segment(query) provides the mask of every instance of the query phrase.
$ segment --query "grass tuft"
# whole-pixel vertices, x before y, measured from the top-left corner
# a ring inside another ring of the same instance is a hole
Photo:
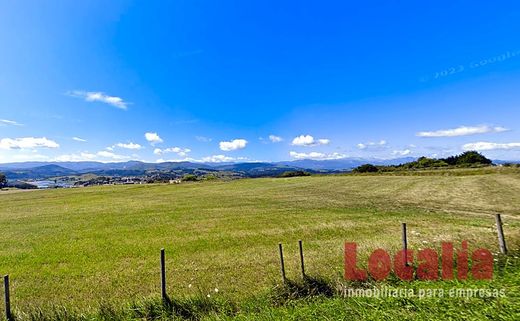
[[[138,303],[134,303],[131,308],[133,318],[148,320],[168,320],[172,319],[193,320],[199,320],[209,315],[215,315],[230,316],[236,313],[237,309],[235,304],[228,300],[214,299],[198,295],[199,296],[169,300],[165,302],[159,299],[147,300]]]
[[[315,296],[332,297],[336,292],[335,288],[330,281],[322,277],[312,276],[307,276],[299,281],[293,281],[287,278],[284,284],[274,286],[268,295],[269,300],[273,305],[278,306],[284,305],[291,301]]]

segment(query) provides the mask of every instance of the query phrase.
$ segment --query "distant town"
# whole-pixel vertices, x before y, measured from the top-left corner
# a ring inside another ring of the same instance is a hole
[[[274,163],[260,162],[215,164],[184,162],[147,163],[135,161],[120,163],[103,163],[89,162],[23,163],[1,164],[0,170],[5,180],[0,186],[7,188],[30,189],[71,188],[106,185],[124,185],[157,183],[178,184],[185,182],[217,180],[230,180],[243,178],[304,176],[315,174],[367,173],[428,170],[458,168],[494,166],[519,167],[518,163],[488,159],[478,152],[470,151],[462,154],[440,159],[422,157],[415,159],[410,157],[390,160],[364,159],[349,158],[337,160],[326,160],[320,161],[306,160]]]

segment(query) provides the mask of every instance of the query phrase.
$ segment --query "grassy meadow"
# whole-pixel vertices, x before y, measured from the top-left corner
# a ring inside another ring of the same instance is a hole
[[[314,319],[313,316],[327,316],[331,320],[347,318],[377,319],[386,313],[395,319],[429,317],[442,310],[443,317],[467,313],[469,319],[476,317],[462,307],[473,306],[494,317],[506,319],[520,314],[519,277],[520,264],[512,257],[503,262],[505,274],[496,273],[492,286],[503,287],[512,295],[506,299],[462,302],[447,300],[406,302],[390,299],[378,303],[368,298],[348,299],[319,296],[272,305],[258,296],[275,294],[280,282],[278,243],[284,243],[287,278],[296,281],[300,279],[298,241],[303,239],[307,273],[335,284],[343,279],[343,242],[357,241],[361,265],[366,265],[366,258],[375,248],[383,248],[393,253],[401,247],[400,222],[407,222],[410,248],[417,250],[425,247],[440,248],[440,241],[454,241],[457,248],[462,240],[468,240],[472,249],[479,245],[498,252],[494,213],[502,213],[507,240],[511,252],[517,255],[520,244],[520,172],[513,170],[476,170],[463,172],[451,171],[431,173],[424,175],[351,175],[248,179],[226,182],[218,181],[172,185],[144,185],[108,186],[72,189],[0,192],[0,274],[10,274],[13,309],[23,316],[23,311],[54,311],[58,308],[77,312],[84,317],[106,305],[118,308],[130,302],[152,300],[149,308],[142,302],[141,309],[148,309],[148,315],[134,318],[153,319],[153,300],[159,296],[159,250],[166,249],[168,291],[171,297],[197,301],[200,307],[217,305],[234,313],[210,313],[204,316],[210,319]],[[415,286],[449,286],[462,284],[454,282],[411,282]],[[467,281],[461,286],[478,286],[479,282]],[[504,315],[493,314],[493,309],[503,309]],[[157,319],[174,318],[158,313]]]

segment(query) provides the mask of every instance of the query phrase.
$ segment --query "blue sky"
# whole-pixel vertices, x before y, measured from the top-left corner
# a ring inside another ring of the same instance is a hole
[[[307,158],[330,159],[346,157],[393,158],[404,156],[444,156],[475,148],[492,158],[520,159],[520,4],[514,1],[484,5],[470,1],[402,2],[398,5],[382,1],[347,2],[343,1],[52,1],[0,1],[0,162],[76,160],[122,161],[132,159],[154,162],[168,160],[223,161],[272,161]]]

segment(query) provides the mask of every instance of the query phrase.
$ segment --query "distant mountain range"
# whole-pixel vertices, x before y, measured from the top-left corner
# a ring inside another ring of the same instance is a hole
[[[307,169],[320,170],[350,170],[359,166],[365,164],[369,163],[375,165],[396,165],[405,163],[410,162],[416,160],[416,158],[410,157],[406,157],[404,158],[400,158],[387,160],[371,158],[346,158],[334,160],[308,160],[310,159],[281,162],[276,163],[290,166],[294,166]]]
[[[7,178],[11,180],[38,179],[44,179],[63,176],[74,176],[86,174],[94,174],[100,176],[142,176],[152,172],[162,172],[191,173],[196,170],[202,170],[206,172],[228,172],[237,174],[244,177],[276,176],[286,171],[303,170],[315,173],[326,173],[342,171],[348,171],[360,165],[368,163],[376,165],[396,165],[414,161],[413,157],[407,157],[387,160],[362,158],[347,158],[335,160],[301,160],[277,162],[220,163],[169,162],[159,163],[148,163],[136,161],[113,163],[89,162],[29,162],[0,164],[0,171],[6,174]],[[496,160],[496,164],[506,163],[504,161]]]
[[[105,169],[132,169],[139,168],[144,169],[185,168],[198,168],[202,167],[213,168],[230,168],[234,166],[244,167],[255,167],[253,164],[285,165],[293,167],[297,167],[313,169],[350,169],[366,163],[381,165],[387,165],[403,163],[415,160],[415,158],[409,157],[387,160],[364,158],[347,158],[335,160],[302,160],[275,162],[260,162],[238,163],[205,163],[183,162],[148,163],[137,161],[107,163],[87,161],[69,162],[29,162],[7,163],[0,164],[0,171],[28,169],[50,165],[54,165],[76,171],[83,171]]]
[[[382,165],[403,163],[414,159],[406,158],[387,161],[368,159],[351,159],[337,160],[302,160],[282,162],[215,163],[172,162],[156,163],[148,163],[135,161],[112,163],[90,162],[32,162],[0,164],[0,171],[4,172],[9,180],[45,179],[64,176],[76,176],[84,174],[94,174],[100,176],[144,176],[158,172],[175,172],[180,175],[190,173],[196,170],[208,172],[228,172],[234,176],[249,177],[276,176],[286,171],[299,170],[304,170],[315,173],[320,172],[325,173],[339,171],[347,171],[360,165],[369,162]]]

